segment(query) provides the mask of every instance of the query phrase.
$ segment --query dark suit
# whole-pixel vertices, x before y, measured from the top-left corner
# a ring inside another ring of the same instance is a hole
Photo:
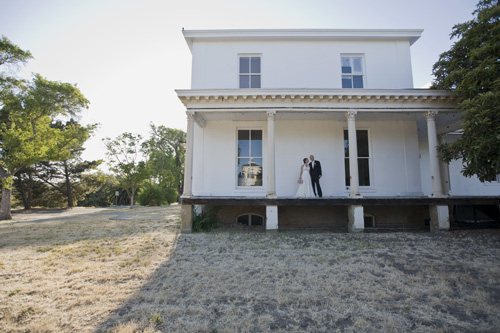
[[[314,194],[320,196],[318,197],[322,197],[322,192],[321,187],[319,182],[320,176],[322,176],[321,164],[319,161],[315,160],[314,162],[309,163],[311,180]]]

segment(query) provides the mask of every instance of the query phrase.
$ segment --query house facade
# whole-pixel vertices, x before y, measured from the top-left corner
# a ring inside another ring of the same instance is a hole
[[[410,47],[420,38],[422,30],[216,30],[182,31],[192,54],[192,70],[191,89],[176,91],[186,110],[188,124],[184,192],[181,199],[184,231],[191,231],[193,209],[217,205],[219,217],[226,223],[261,226],[269,230],[293,228],[320,228],[355,231],[361,231],[368,227],[389,228],[425,228],[430,225],[431,230],[448,230],[455,205],[472,204],[499,205],[500,182],[483,184],[475,179],[467,179],[460,175],[460,162],[445,165],[439,161],[436,148],[438,144],[454,138],[461,125],[461,117],[456,98],[446,91],[413,88]],[[321,162],[323,174],[320,181],[323,191],[323,198],[294,199],[302,159],[311,155]]]

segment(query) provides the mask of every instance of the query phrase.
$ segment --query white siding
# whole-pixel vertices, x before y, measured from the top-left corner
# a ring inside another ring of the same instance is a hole
[[[341,88],[341,76],[340,55],[345,54],[364,54],[365,76],[366,89],[404,89],[413,87],[413,82],[411,69],[410,46],[409,41],[394,41],[263,41],[228,42],[206,41],[193,43],[192,89],[238,89],[238,54],[257,54],[262,55],[262,89],[283,89],[311,88],[330,89]]]

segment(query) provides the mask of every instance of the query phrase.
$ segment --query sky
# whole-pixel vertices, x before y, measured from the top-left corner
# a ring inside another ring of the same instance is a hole
[[[454,25],[472,19],[478,0],[209,0],[0,0],[0,34],[6,36],[10,41],[33,54],[34,58],[20,70],[19,76],[30,79],[32,73],[39,73],[48,80],[75,83],[91,104],[82,114],[80,122],[84,124],[100,123],[95,134],[85,145],[84,159],[105,159],[105,149],[102,139],[106,137],[114,138],[125,132],[138,133],[147,139],[150,135],[150,123],[178,129],[186,130],[185,108],[176,96],[175,89],[190,89],[191,55],[181,30],[227,29],[424,29],[422,36],[411,48],[414,88],[427,87],[432,80],[432,67],[441,53],[448,50],[453,42],[449,37]]]

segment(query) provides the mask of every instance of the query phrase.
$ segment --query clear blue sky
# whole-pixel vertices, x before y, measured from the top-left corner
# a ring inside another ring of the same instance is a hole
[[[101,126],[96,135],[86,145],[85,159],[105,158],[105,149],[100,140],[104,137],[114,137],[126,131],[149,136],[149,123],[186,130],[186,119],[184,109],[173,90],[190,88],[190,53],[181,32],[182,27],[189,30],[202,29],[326,28],[339,29],[424,29],[422,37],[412,47],[412,62],[415,88],[424,87],[432,80],[431,70],[439,55],[451,46],[449,38],[453,25],[471,20],[477,0],[225,0],[22,0],[0,0],[0,33],[22,48],[31,51],[35,58],[22,70],[22,76],[29,77],[30,73],[39,73],[50,80],[76,83],[91,104],[80,120],[84,123],[99,122]]]

